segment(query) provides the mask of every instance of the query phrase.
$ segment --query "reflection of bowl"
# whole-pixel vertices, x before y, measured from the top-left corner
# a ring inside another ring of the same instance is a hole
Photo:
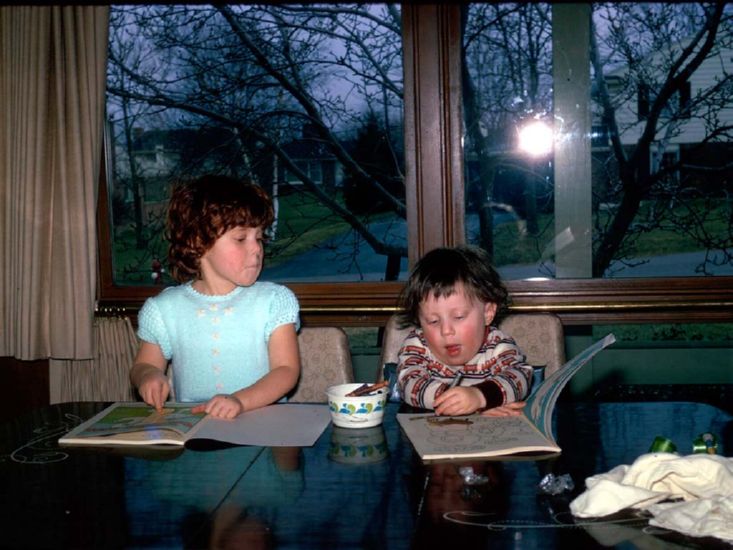
[[[387,399],[387,388],[378,389],[374,394],[355,397],[346,397],[346,394],[363,385],[358,383],[351,383],[332,386],[327,389],[328,403],[334,425],[346,428],[364,428],[376,426],[381,424]]]
[[[381,426],[354,430],[335,426],[332,431],[329,458],[337,462],[352,464],[361,464],[378,462],[386,458],[388,453],[384,430]]]

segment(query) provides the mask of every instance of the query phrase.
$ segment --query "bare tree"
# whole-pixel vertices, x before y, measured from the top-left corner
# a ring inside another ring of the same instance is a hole
[[[512,152],[516,126],[523,120],[551,112],[551,24],[549,16],[549,5],[529,3],[525,4],[492,4],[479,3],[462,6],[462,25],[463,31],[462,60],[464,115],[468,140],[467,156],[473,156],[478,167],[475,175],[468,175],[467,187],[479,214],[480,245],[493,255],[493,219],[492,206],[496,205],[495,190],[495,176],[500,169],[512,167],[525,173],[525,192],[527,222],[532,234],[537,233],[534,187],[533,182],[537,175],[530,164],[518,164]]]
[[[115,131],[111,137],[113,143],[122,143],[121,147],[115,148],[117,160],[113,165],[117,192],[112,198],[114,204],[129,191],[133,205],[133,218],[132,222],[137,248],[142,249],[148,244],[144,229],[145,225],[143,212],[144,192],[143,176],[131,153],[138,121],[150,118],[149,106],[133,102],[122,94],[117,105],[118,111],[112,126]],[[140,64],[145,53],[139,48],[139,44],[133,40],[125,40],[124,14],[118,13],[113,16],[111,27],[113,35],[112,42],[118,44],[121,49],[120,54],[132,65]],[[128,80],[120,67],[110,66],[110,75],[117,83],[118,87],[123,90],[128,88]]]
[[[731,16],[724,3],[704,4],[613,4],[597,7],[591,51],[596,94],[601,119],[609,132],[612,153],[608,158],[608,183],[596,204],[612,204],[610,216],[596,216],[597,223],[593,275],[597,277],[607,272],[614,259],[633,264],[636,239],[654,229],[664,229],[690,237],[708,253],[698,269],[704,273],[706,264],[731,262],[733,243],[730,228],[724,235],[712,235],[706,227],[722,198],[727,194],[730,214],[731,162],[707,162],[697,166],[690,163],[717,145],[717,151],[730,153],[733,94],[733,76],[729,59],[732,53]],[[685,133],[693,134],[695,143],[687,147],[677,160],[664,162],[664,151],[670,143],[686,143]],[[704,63],[709,64],[713,77],[701,76]],[[717,183],[712,187],[704,180],[714,173]],[[651,207],[642,212],[643,201],[650,201]],[[689,82],[695,76],[696,86],[692,89]],[[687,215],[680,208],[672,209],[674,205],[686,207]],[[716,248],[723,256],[710,254]]]
[[[143,106],[165,109],[168,127],[225,129],[240,157],[227,168],[255,175],[267,184],[267,164],[261,159],[274,159],[302,182],[307,193],[350,226],[377,254],[406,257],[406,248],[385,241],[371,230],[368,216],[356,214],[310,177],[289,153],[286,145],[308,128],[308,139],[325,147],[348,173],[369,187],[398,217],[405,218],[404,195],[384,186],[352,155],[347,141],[369,114],[379,115],[394,166],[388,172],[400,174],[398,131],[402,106],[401,17],[393,5],[222,5],[113,7],[112,32],[129,33],[129,40],[116,40],[110,49],[109,94],[120,110]],[[713,234],[707,229],[712,215],[722,215],[711,203],[732,196],[730,162],[710,162],[705,153],[714,146],[729,154],[732,86],[729,66],[723,54],[731,51],[730,9],[723,4],[675,4],[615,3],[596,6],[591,54],[597,116],[609,130],[611,145],[603,181],[594,183],[596,215],[593,274],[602,277],[614,262],[633,263],[639,237],[657,228],[689,237],[710,253],[701,266],[731,261],[731,233]],[[463,93],[467,137],[466,156],[479,167],[475,179],[469,178],[466,186],[480,217],[480,244],[492,253],[494,247],[492,209],[496,200],[495,174],[506,168],[525,172],[528,184],[541,180],[531,164],[521,163],[509,152],[518,121],[552,112],[551,51],[552,24],[548,5],[479,3],[463,7]],[[668,145],[678,141],[692,120],[705,130],[674,162],[663,156]],[[718,59],[716,78],[693,89],[684,87],[704,64]],[[526,222],[535,222],[533,185],[525,185]],[[733,219],[728,207],[729,227]]]
[[[380,112],[387,129],[401,122],[402,82],[399,14],[389,5],[381,12],[365,4],[345,10],[329,6],[261,5],[161,6],[116,7],[112,24],[134,29],[137,47],[154,54],[148,59],[132,58],[129,50],[109,48],[108,92],[121,107],[129,103],[160,107],[178,115],[175,124],[181,127],[214,127],[226,129],[239,143],[243,166],[249,166],[254,155],[269,155],[298,178],[309,193],[347,223],[378,254],[407,256],[407,249],[384,241],[370,230],[367,217],[355,215],[304,171],[287,152],[286,144],[300,136],[303,128],[309,128],[308,138],[325,146],[345,169],[360,176],[398,217],[405,218],[404,191],[401,196],[391,193],[356,162],[339,134],[355,126],[366,111]],[[337,75],[342,88],[335,94],[328,80]],[[398,153],[392,157],[397,164]]]

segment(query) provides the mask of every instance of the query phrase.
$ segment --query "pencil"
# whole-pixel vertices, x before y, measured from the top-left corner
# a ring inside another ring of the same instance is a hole
[[[449,390],[458,386],[462,380],[464,374],[459,372],[457,375],[449,385]]]
[[[448,389],[454,388],[458,386],[463,378],[463,373],[459,372],[456,376],[451,382]],[[429,420],[439,415],[426,415],[424,416],[422,415],[420,416],[413,417],[409,420],[425,419]]]

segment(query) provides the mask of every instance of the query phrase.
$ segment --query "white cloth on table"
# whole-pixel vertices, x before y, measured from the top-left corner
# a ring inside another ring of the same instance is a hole
[[[695,536],[710,536],[733,542],[733,459],[710,454],[696,454],[681,456],[674,453],[650,453],[639,456],[632,465],[620,465],[605,473],[586,478],[586,491],[571,502],[570,511],[576,517],[599,517],[615,513],[626,508],[643,509],[653,515],[649,524]],[[675,498],[676,502],[661,502]]]

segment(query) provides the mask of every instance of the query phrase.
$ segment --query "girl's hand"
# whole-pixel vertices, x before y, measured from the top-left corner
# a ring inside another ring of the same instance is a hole
[[[448,415],[450,416],[471,414],[484,406],[485,402],[484,398],[480,390],[470,387],[457,387],[447,390],[435,399],[434,404],[435,413],[438,415]]]
[[[502,406],[491,408],[481,413],[482,416],[498,417],[503,416],[518,416],[522,414],[522,410],[527,403],[523,401],[515,402],[508,403]]]
[[[192,407],[192,413],[197,413],[204,412],[218,418],[231,419],[244,412],[244,406],[236,396],[227,394],[217,394],[206,403]]]
[[[168,379],[163,372],[156,369],[151,369],[143,377],[138,388],[139,394],[146,403],[154,407],[157,411],[161,410],[170,392],[170,385]]]

